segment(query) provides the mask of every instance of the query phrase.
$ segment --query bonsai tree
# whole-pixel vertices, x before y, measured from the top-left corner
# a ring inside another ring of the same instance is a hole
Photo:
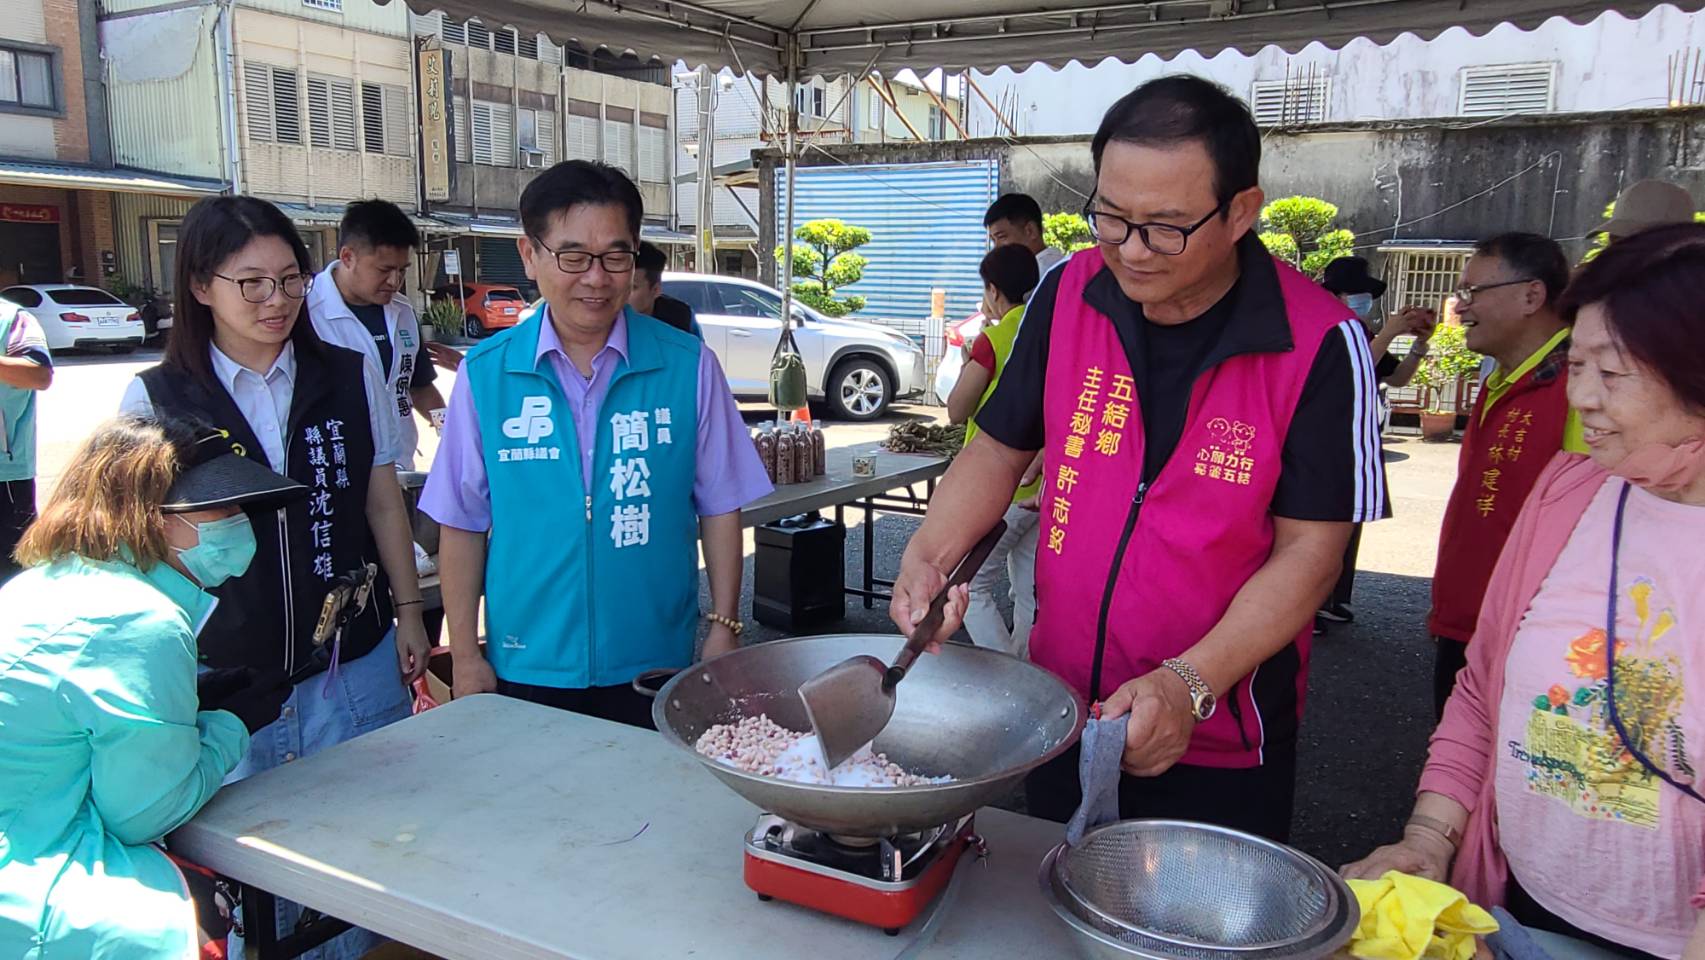
[[[1339,209],[1336,205],[1314,197],[1293,196],[1272,201],[1262,211],[1259,237],[1272,255],[1290,262],[1312,278],[1318,279],[1327,264],[1333,260],[1348,256],[1353,252],[1354,236],[1349,230],[1333,228]]]
[[[1046,245],[1068,253],[1073,253],[1093,245],[1088,224],[1084,217],[1077,213],[1059,212],[1044,215],[1043,238]]]
[[[793,293],[798,300],[829,316],[837,317],[858,311],[865,305],[865,298],[857,295],[836,296],[837,289],[856,283],[861,279],[869,260],[853,251],[871,241],[870,230],[836,219],[821,219],[807,222],[795,228],[793,257]],[[785,256],[785,248],[778,245],[775,256],[779,260]]]
[[[1466,329],[1459,323],[1440,323],[1430,341],[1429,351],[1418,367],[1410,384],[1421,388],[1424,412],[1432,414],[1457,413],[1461,410],[1446,410],[1443,401],[1445,388],[1453,384],[1458,384],[1477,373],[1482,359],[1481,355],[1466,347]],[[1463,394],[1459,388],[1457,395],[1459,407]]]

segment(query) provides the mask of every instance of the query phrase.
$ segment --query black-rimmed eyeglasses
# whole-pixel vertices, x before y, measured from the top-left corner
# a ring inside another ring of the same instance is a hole
[[[1145,246],[1154,253],[1167,256],[1175,256],[1183,253],[1191,236],[1224,210],[1228,204],[1222,202],[1196,222],[1188,226],[1149,222],[1135,223],[1108,212],[1093,210],[1093,200],[1085,205],[1083,212],[1092,236],[1097,242],[1117,246],[1123,245],[1133,233],[1139,235]]]
[[[286,297],[299,300],[305,298],[313,286],[313,276],[301,273],[292,274],[282,278],[262,277],[236,278],[216,273],[214,276],[237,285],[243,298],[250,303],[264,303],[270,300],[276,291],[281,289]]]
[[[548,251],[554,256],[559,270],[565,273],[576,274],[588,272],[594,260],[599,262],[606,273],[616,274],[633,272],[637,255],[635,251],[615,250],[597,254],[584,251],[567,250],[569,251]]]

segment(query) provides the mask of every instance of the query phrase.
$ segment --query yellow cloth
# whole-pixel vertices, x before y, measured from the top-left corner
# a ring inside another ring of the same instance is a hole
[[[1352,956],[1369,960],[1471,960],[1476,950],[1475,937],[1497,932],[1498,924],[1489,913],[1469,902],[1461,892],[1441,883],[1392,871],[1377,880],[1348,880],[1360,906],[1361,919],[1349,945]]]

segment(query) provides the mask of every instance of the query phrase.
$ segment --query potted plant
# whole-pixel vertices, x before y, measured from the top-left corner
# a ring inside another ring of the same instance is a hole
[[[1466,380],[1477,373],[1482,357],[1468,348],[1465,341],[1466,331],[1458,322],[1439,325],[1429,343],[1429,353],[1417,369],[1411,383],[1422,390],[1423,407],[1420,417],[1423,440],[1442,441],[1453,437],[1457,415],[1466,411],[1461,408],[1467,396]],[[1450,405],[1446,404],[1446,388],[1455,385]]]

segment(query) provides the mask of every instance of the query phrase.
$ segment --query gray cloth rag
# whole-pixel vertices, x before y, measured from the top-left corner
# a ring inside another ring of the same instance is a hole
[[[1067,825],[1066,838],[1068,844],[1076,845],[1086,832],[1099,826],[1119,819],[1119,803],[1120,763],[1124,748],[1129,713],[1112,719],[1092,719],[1087,721],[1080,740],[1079,776],[1083,799]]]

